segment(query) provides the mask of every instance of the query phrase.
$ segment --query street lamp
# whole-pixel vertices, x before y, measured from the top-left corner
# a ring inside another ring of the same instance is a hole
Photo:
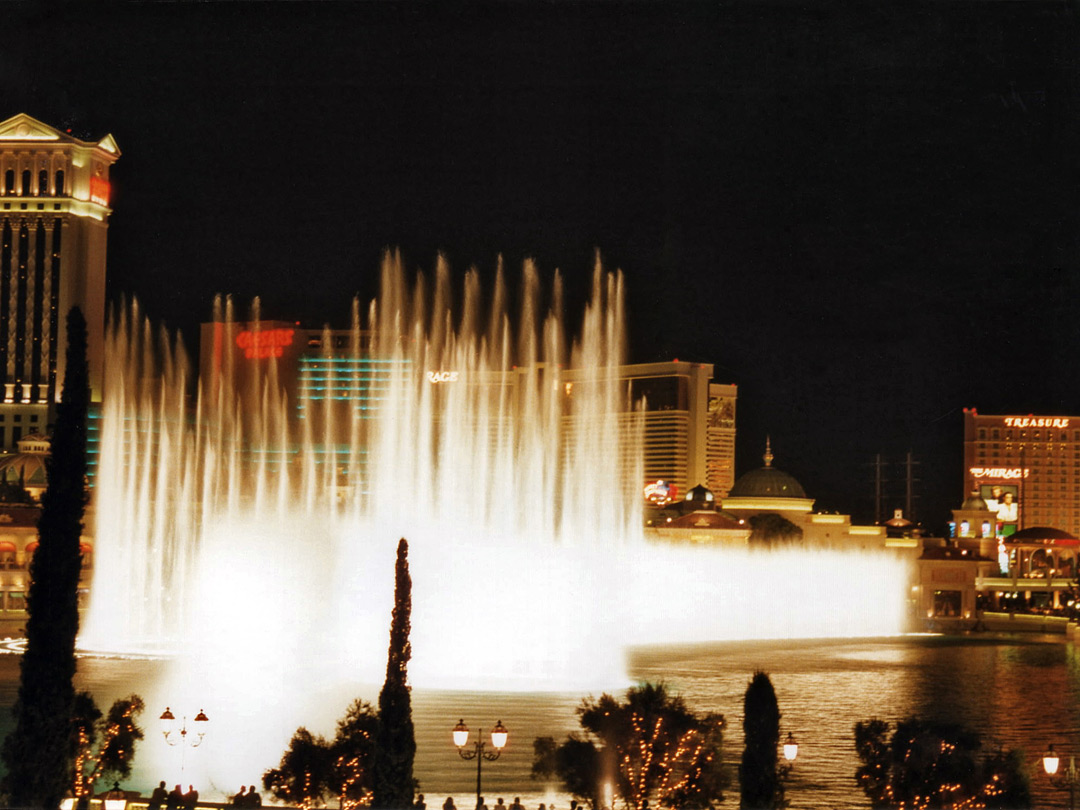
[[[162,733],[168,745],[181,747],[181,777],[183,777],[185,766],[185,755],[187,747],[195,748],[201,744],[205,736],[209,720],[206,714],[201,709],[193,719],[191,731],[192,739],[188,739],[187,716],[182,717],[179,730],[175,729],[176,719],[168,706],[159,718]]]
[[[782,744],[782,751],[785,762],[777,767],[779,798],[779,807],[787,807],[787,801],[785,795],[785,786],[795,762],[798,752],[798,743],[790,731]]]
[[[798,750],[798,744],[790,731],[783,745],[783,755],[786,761],[790,763],[794,762],[797,756]]]
[[[106,793],[103,803],[104,810],[125,810],[127,803],[126,795],[119,787],[119,783],[115,782],[113,788]]]
[[[477,759],[477,778],[476,785],[477,809],[480,805],[482,793],[481,788],[481,767],[484,760],[493,761],[498,759],[508,740],[508,731],[499,720],[491,732],[491,746],[495,752],[487,752],[485,742],[479,737],[470,747],[468,742],[469,736],[469,730],[462,720],[453,728],[453,739],[459,755],[464,760]]]
[[[1051,784],[1055,787],[1069,790],[1069,804],[1070,810],[1075,810],[1075,796],[1076,788],[1080,782],[1080,776],[1075,765],[1075,757],[1070,756],[1068,768],[1064,773],[1058,775],[1060,764],[1060,758],[1054,749],[1052,744],[1042,758],[1042,762],[1045,773],[1050,777]]]

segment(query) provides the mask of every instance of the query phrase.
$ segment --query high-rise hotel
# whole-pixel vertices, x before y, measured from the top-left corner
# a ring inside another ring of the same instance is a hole
[[[335,407],[352,409],[364,420],[378,412],[389,376],[400,372],[399,362],[371,354],[368,333],[358,335],[359,345],[354,345],[350,331],[304,328],[293,322],[264,320],[259,322],[214,322],[202,324],[200,348],[200,376],[204,391],[214,398],[223,380],[230,376],[240,390],[250,385],[257,372],[265,374],[266,361],[274,358],[276,379],[291,405],[293,419],[317,421],[330,401]],[[712,381],[713,364],[676,361],[618,366],[619,381],[628,384],[630,399],[643,404],[643,485],[651,492],[663,481],[664,490],[681,499],[694,485],[703,484],[720,497],[726,497],[734,482],[737,386]],[[493,373],[480,382],[487,385],[519,388],[519,371]],[[431,384],[459,383],[458,371],[431,369],[423,370]],[[320,445],[316,452],[320,461],[329,459],[348,460],[349,446],[332,447]],[[577,369],[562,369],[568,397],[581,376]],[[567,417],[567,426],[572,436],[573,420]]]
[[[1045,526],[1064,530],[1074,535],[1080,535],[1080,416],[992,415],[980,414],[973,408],[964,410],[964,468],[965,494],[976,492],[998,516],[998,533],[1008,535],[1024,527]]]
[[[103,364],[107,227],[110,210],[109,170],[121,153],[111,134],[91,143],[59,131],[23,113],[0,122],[0,450],[12,449],[23,435],[47,432],[51,405],[59,399],[65,364],[66,316],[71,307],[80,306],[87,321],[90,380],[94,401],[100,400]]]

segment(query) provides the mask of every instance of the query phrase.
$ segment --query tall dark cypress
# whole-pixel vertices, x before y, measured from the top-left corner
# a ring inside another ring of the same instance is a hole
[[[86,350],[87,344],[86,321],[77,306],[67,315],[67,350],[63,389],[53,433],[50,456],[46,463],[47,484],[38,525],[39,545],[31,564],[27,605],[26,650],[21,663],[21,682],[14,710],[17,726],[5,741],[2,754],[8,772],[3,784],[10,806],[56,808],[67,790],[71,769],[73,708],[74,704],[75,642],[78,629],[77,593],[81,567],[80,539],[86,499],[86,424],[90,396]]]
[[[779,726],[780,714],[774,688],[766,672],[756,671],[744,695],[744,732],[745,746],[739,770],[740,786],[740,809],[745,810],[770,810],[778,806],[780,798],[780,784],[777,766],[778,760]]]
[[[414,793],[413,764],[416,748],[411,711],[410,688],[407,683],[407,665],[411,656],[410,633],[411,599],[411,581],[407,559],[408,543],[403,537],[398,544],[395,572],[395,603],[393,608],[386,676],[379,698],[379,729],[375,754],[373,807],[379,810],[398,810],[412,806]]]

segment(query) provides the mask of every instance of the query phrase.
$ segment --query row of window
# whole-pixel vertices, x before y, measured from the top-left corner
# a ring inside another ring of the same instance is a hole
[[[0,592],[0,608],[5,612],[25,612],[26,608],[26,595],[24,591],[8,591],[4,592]],[[79,588],[77,598],[77,605],[79,609],[84,609],[88,606],[89,600],[89,589]]]
[[[1013,440],[1014,436],[1020,439],[1029,439],[1029,431],[1007,429],[1003,431],[997,427],[989,430],[982,426],[978,431],[978,440],[986,440],[988,435],[994,440],[1000,439],[1003,433],[1006,440]],[[1058,441],[1065,442],[1069,440],[1067,431],[1063,430],[1059,432],[1048,430],[1044,434],[1039,430],[1035,430],[1030,433],[1030,438],[1036,441],[1045,441],[1049,442]],[[1073,441],[1080,441],[1080,430],[1073,430]]]
[[[986,454],[980,452],[977,457],[981,466],[990,466],[994,464],[1002,464],[1009,466],[1019,465],[1020,461],[1011,457],[990,456],[989,460]],[[1041,464],[1039,459],[1024,459],[1024,465],[1033,468],[1038,468],[1044,465],[1049,471],[1058,466],[1064,469],[1069,466],[1064,459],[1060,460],[1060,464],[1056,464],[1054,459],[1046,460],[1045,465]],[[1080,468],[1080,459],[1073,459],[1072,468]]]
[[[35,188],[33,182],[33,173],[29,170],[22,170],[21,175],[21,183],[16,187],[16,171],[9,168],[4,175],[3,191],[5,195],[32,196],[63,196],[65,187],[65,170],[57,170],[53,176],[55,182],[51,191],[49,186],[50,177],[49,172],[43,168],[37,174],[37,183]]]
[[[1017,453],[1022,452],[1033,456],[1042,453],[1049,456],[1055,453],[1054,447],[1052,443],[1043,446],[1034,444],[1026,445],[1022,443],[1015,447],[1012,443],[1006,443],[1005,448],[1005,453]],[[1077,453],[1077,446],[1074,444],[1059,444],[1056,452],[1063,454],[1067,453],[1070,448]],[[993,450],[1000,451],[1002,446],[998,441],[991,444]],[[979,451],[985,451],[987,447],[987,442],[979,442],[978,447]]]

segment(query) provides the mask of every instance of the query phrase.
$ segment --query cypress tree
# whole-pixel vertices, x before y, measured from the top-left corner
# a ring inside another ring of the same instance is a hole
[[[47,484],[38,525],[39,545],[31,564],[27,605],[26,650],[21,662],[20,689],[14,709],[16,727],[5,741],[2,754],[8,771],[3,788],[12,806],[57,808],[68,787],[73,749],[74,674],[76,669],[75,644],[78,628],[77,593],[81,567],[80,539],[86,498],[86,422],[90,395],[86,351],[86,321],[77,306],[67,315],[67,351],[62,396],[53,433],[50,458],[46,462]]]
[[[739,770],[740,780],[740,807],[744,810],[770,810],[779,805],[781,786],[777,767],[778,761],[779,725],[780,715],[774,688],[766,672],[756,671],[744,695],[744,734],[745,746]]]
[[[407,559],[408,543],[403,537],[398,544],[395,571],[395,601],[392,617],[386,676],[379,698],[379,726],[374,764],[375,785],[372,806],[380,810],[408,808],[412,806],[414,793],[413,764],[416,747],[411,712],[410,688],[407,683],[407,665],[411,656],[410,633],[411,599],[411,581]]]

